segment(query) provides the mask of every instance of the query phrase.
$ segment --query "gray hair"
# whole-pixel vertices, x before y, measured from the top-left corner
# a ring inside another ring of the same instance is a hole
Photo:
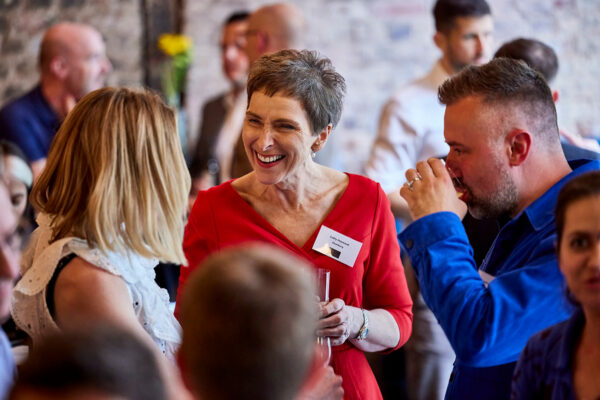
[[[249,73],[247,91],[249,104],[254,91],[261,91],[270,96],[278,94],[295,98],[301,103],[308,117],[313,134],[316,135],[330,124],[335,128],[341,116],[343,105],[343,99],[346,89],[344,78],[336,72],[329,58],[319,56],[317,52],[306,50],[292,50],[288,49],[264,56],[253,63]]]

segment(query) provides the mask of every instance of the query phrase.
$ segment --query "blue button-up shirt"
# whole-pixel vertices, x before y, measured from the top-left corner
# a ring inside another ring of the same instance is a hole
[[[423,297],[439,321],[455,351],[457,357],[446,395],[446,399],[507,399],[510,394],[511,379],[515,362],[530,336],[538,331],[569,318],[570,308],[561,294],[564,281],[558,268],[554,245],[556,236],[553,212],[559,190],[567,181],[584,172],[600,169],[600,162],[579,160],[570,163],[573,171],[554,185],[516,217],[504,225],[478,271],[474,261],[472,249],[460,220],[455,213],[441,212],[422,217],[411,224],[398,236],[403,248],[407,252],[419,282]],[[487,284],[480,275],[486,275]]]
[[[30,162],[46,158],[52,141],[60,125],[61,121],[44,97],[40,86],[38,85],[29,92],[19,98],[8,104],[0,110],[0,138],[7,140],[16,144],[25,154]]]

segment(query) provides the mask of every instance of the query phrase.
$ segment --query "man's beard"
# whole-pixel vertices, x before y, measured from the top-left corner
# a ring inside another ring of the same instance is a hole
[[[500,174],[495,190],[484,197],[477,196],[469,189],[472,197],[468,204],[469,213],[476,219],[489,219],[512,218],[518,210],[518,193],[516,185],[506,170],[500,167],[497,172]]]

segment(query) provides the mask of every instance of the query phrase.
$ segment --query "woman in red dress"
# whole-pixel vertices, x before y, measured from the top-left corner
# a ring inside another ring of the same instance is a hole
[[[335,372],[343,377],[344,399],[381,399],[381,394],[363,352],[390,351],[402,346],[410,336],[412,323],[411,300],[406,283],[389,203],[379,184],[361,176],[342,173],[315,163],[312,158],[323,147],[340,118],[345,87],[344,79],[333,68],[329,60],[309,51],[284,50],[261,58],[252,65],[248,81],[248,105],[242,133],[245,150],[253,169],[251,173],[200,193],[192,210],[185,234],[184,250],[190,266],[181,268],[180,294],[190,273],[209,254],[229,246],[251,241],[269,242],[307,259],[317,267],[331,270],[330,301],[321,303],[321,312],[317,335],[329,337],[333,347],[331,362]]]

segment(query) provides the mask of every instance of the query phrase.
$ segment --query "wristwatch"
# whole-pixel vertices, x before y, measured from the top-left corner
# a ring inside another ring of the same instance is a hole
[[[354,339],[359,340],[363,340],[367,337],[369,330],[368,328],[369,324],[368,316],[366,310],[361,308],[364,320],[363,324],[360,329],[356,338]]]

